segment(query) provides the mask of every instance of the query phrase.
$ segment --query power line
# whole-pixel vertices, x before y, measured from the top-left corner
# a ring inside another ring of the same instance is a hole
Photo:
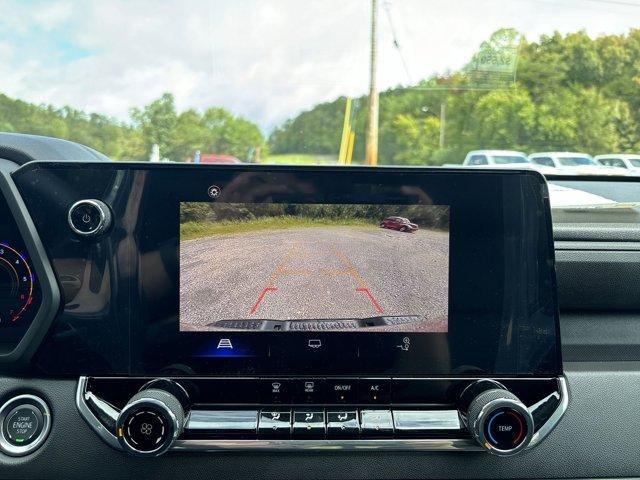
[[[404,69],[409,83],[410,85],[412,82],[411,77],[406,60],[403,53],[402,48],[397,38],[396,30],[394,24],[392,17],[390,8],[391,4],[391,0],[385,0],[383,3],[384,10],[389,24],[393,40],[393,44],[397,51],[401,60]]]

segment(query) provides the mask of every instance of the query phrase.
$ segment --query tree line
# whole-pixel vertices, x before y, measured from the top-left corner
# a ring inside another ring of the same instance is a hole
[[[272,203],[258,204],[243,204],[192,202],[181,203],[180,218],[180,223],[194,222],[205,223],[228,222],[240,222],[269,217],[291,217],[316,219],[323,218],[336,222],[356,219],[377,225],[385,218],[391,216],[399,216],[408,218],[422,228],[432,228],[448,230],[449,226],[449,207],[440,205],[385,205],[363,204],[283,204]]]
[[[640,29],[633,29],[627,34],[602,36],[592,39],[584,32],[544,35],[536,42],[528,42],[512,29],[501,29],[484,42],[475,56],[486,57],[510,39],[518,38],[516,68],[513,77],[499,78],[492,84],[476,84],[478,78],[471,78],[468,69],[426,79],[413,86],[390,89],[380,94],[379,164],[427,164],[460,163],[468,150],[476,149],[508,149],[528,152],[554,150],[584,151],[588,153],[633,152],[640,150]],[[305,152],[338,155],[346,98],[340,98],[332,102],[321,104],[287,121],[273,132],[269,139],[270,151],[274,153]],[[367,97],[355,99],[358,109],[352,124],[356,134],[354,163],[364,158]],[[439,146],[441,104],[445,107],[444,147]]]
[[[265,151],[265,139],[257,125],[241,117],[235,116],[223,108],[209,108],[202,112],[193,109],[177,112],[173,94],[166,93],[142,108],[133,108],[130,113],[130,121],[124,122],[102,115],[84,112],[68,106],[59,108],[49,105],[36,105],[0,94],[0,131],[50,136],[74,141],[91,147],[116,160],[145,161],[149,159],[153,145],[158,144],[161,157],[176,161],[183,161],[193,156],[198,149],[204,153],[223,153],[235,156],[243,160],[249,160]]]

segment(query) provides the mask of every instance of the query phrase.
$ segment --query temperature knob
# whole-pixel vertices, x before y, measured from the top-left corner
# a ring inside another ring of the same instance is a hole
[[[146,385],[135,395],[131,398],[119,415],[116,422],[116,432],[118,440],[124,451],[137,456],[158,456],[168,450],[183,431],[186,417],[189,407],[189,399],[183,388],[178,384],[168,380],[160,379],[151,382]]]
[[[497,382],[489,380],[480,380],[467,388],[461,397],[460,408],[461,417],[474,438],[480,445],[491,453],[498,455],[505,456],[516,454],[528,446],[534,433],[534,422],[531,414],[523,403],[503,386]]]

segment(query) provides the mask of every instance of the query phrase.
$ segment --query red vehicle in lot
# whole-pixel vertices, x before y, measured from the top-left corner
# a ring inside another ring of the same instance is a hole
[[[199,161],[194,163],[207,164],[242,164],[243,162],[236,157],[230,155],[218,154],[201,154],[199,157]]]
[[[402,217],[394,217],[388,217],[380,223],[380,227],[398,231],[411,233],[415,232],[419,228],[417,224],[410,222],[409,219]]]

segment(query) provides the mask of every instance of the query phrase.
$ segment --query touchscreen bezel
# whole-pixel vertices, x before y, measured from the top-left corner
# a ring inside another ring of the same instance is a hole
[[[94,315],[92,331],[87,332],[85,320],[66,307],[56,320],[57,325],[83,325],[86,343],[104,358],[110,353],[105,346],[105,334],[122,355],[114,365],[63,365],[55,357],[57,339],[53,335],[46,340],[39,363],[49,371],[69,373],[111,373],[144,375],[171,372],[186,375],[282,375],[295,376],[332,375],[405,376],[498,375],[509,376],[556,375],[562,372],[550,212],[545,179],[537,172],[508,170],[500,171],[425,168],[287,167],[243,165],[81,164],[35,163],[22,168],[14,178],[43,237],[53,237],[48,247],[53,260],[69,255],[64,246],[88,257],[96,247],[112,255],[104,260],[114,266],[110,307]],[[449,329],[447,333],[330,332],[311,335],[323,348],[309,348],[310,334],[301,332],[179,332],[179,293],[179,204],[193,201],[219,201],[243,203],[344,203],[427,204],[450,205]],[[67,232],[46,231],[47,220],[64,212],[72,202],[86,197],[105,200],[114,211],[114,228],[91,247],[78,248],[78,240]],[[65,196],[46,203],[37,198],[48,185],[57,189],[64,186]],[[235,347],[232,354],[205,354],[215,349],[222,337],[231,337]],[[210,186],[219,186],[220,194],[212,200]],[[410,349],[402,349],[409,335]]]

